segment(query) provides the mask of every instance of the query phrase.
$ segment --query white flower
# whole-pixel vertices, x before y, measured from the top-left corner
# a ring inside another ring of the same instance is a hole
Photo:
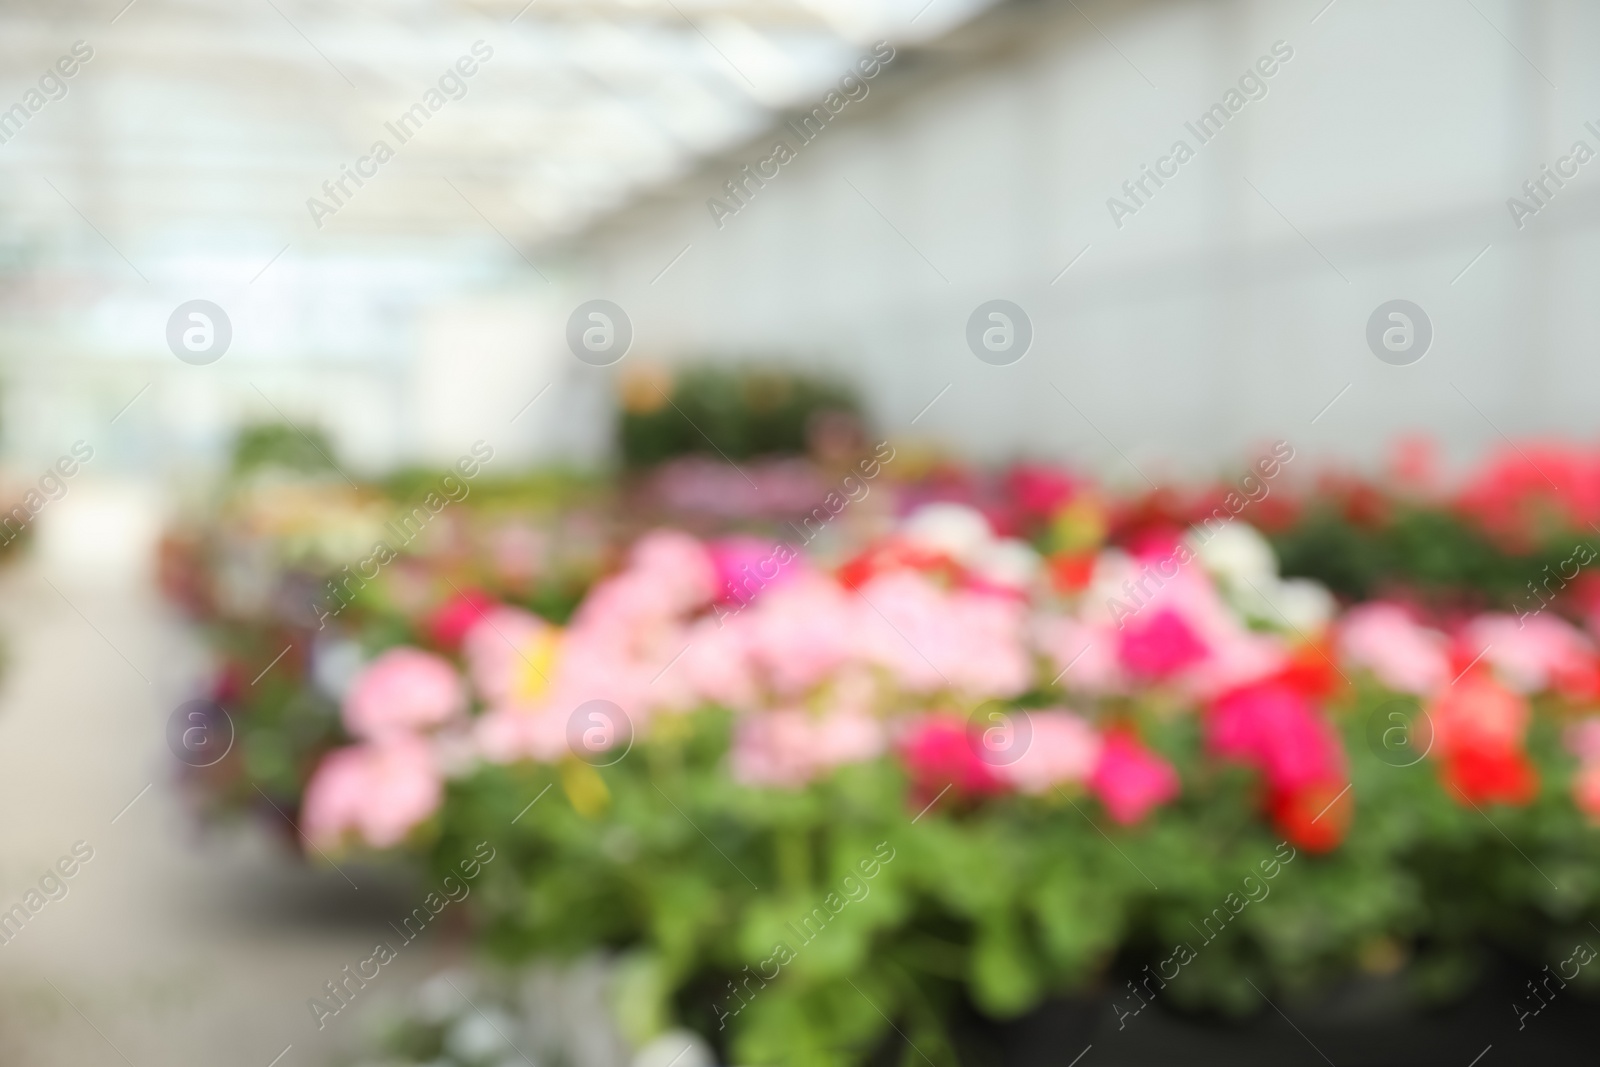
[[[1336,605],[1332,594],[1318,582],[1303,578],[1283,580],[1279,585],[1278,608],[1294,627],[1307,632],[1325,627],[1335,614]]]
[[[507,1035],[515,1025],[506,1013],[491,1005],[481,1013],[475,1011],[459,1020],[449,1031],[445,1041],[446,1049],[459,1058],[470,1061],[480,1061],[509,1050],[511,1042]]]
[[[714,1067],[715,1061],[709,1048],[699,1036],[687,1030],[673,1030],[658,1036],[640,1048],[633,1058],[631,1067]]]
[[[425,981],[417,990],[415,996],[416,1014],[425,1021],[434,1024],[441,1024],[457,1016],[461,1011],[462,997],[457,988],[464,986],[470,995],[472,988],[471,978],[462,971],[445,971],[434,975]]]
[[[988,522],[981,513],[967,506],[953,503],[933,503],[921,507],[908,518],[902,527],[902,536],[921,546],[946,553],[956,560],[964,563],[974,559],[981,550],[993,541],[993,534]]]
[[[1090,581],[1079,602],[1079,614],[1084,622],[1101,625],[1118,623],[1119,619],[1113,610],[1113,603],[1120,604],[1123,613],[1136,611],[1139,601],[1128,594],[1125,584],[1138,577],[1138,569],[1133,559],[1120,549],[1108,548],[1100,553],[1096,559]]]
[[[365,665],[365,659],[360,642],[339,638],[331,638],[318,641],[313,645],[311,671],[313,682],[318,689],[335,702],[342,702],[352,683]]]
[[[1026,588],[1040,569],[1040,558],[1030,545],[1015,539],[1001,539],[989,542],[975,553],[970,565],[977,574],[993,584],[1012,589]]]
[[[1222,525],[1207,536],[1198,528],[1191,533],[1191,544],[1206,569],[1224,583],[1247,588],[1252,583],[1262,587],[1277,580],[1278,566],[1273,549],[1263,536],[1249,524],[1235,520]]]
[[[1329,623],[1335,612],[1334,598],[1322,585],[1309,579],[1299,578],[1282,580],[1274,578],[1264,582],[1258,581],[1235,592],[1237,607],[1247,615],[1280,629],[1308,634],[1321,630]]]

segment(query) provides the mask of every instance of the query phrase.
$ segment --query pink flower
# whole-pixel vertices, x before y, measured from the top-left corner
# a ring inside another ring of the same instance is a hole
[[[1207,744],[1215,754],[1259,769],[1274,790],[1284,792],[1300,790],[1319,783],[1342,782],[1345,777],[1344,753],[1336,731],[1301,693],[1285,685],[1268,683],[1237,690],[1219,699],[1210,707],[1206,720]]]
[[[717,591],[717,575],[710,556],[696,539],[675,531],[659,530],[646,535],[634,546],[626,569],[592,588],[567,629],[569,643],[586,643],[593,649],[602,649],[618,663],[653,664],[658,671],[684,648],[684,626],[690,615],[708,605]]]
[[[697,608],[709,602],[720,593],[717,569],[711,555],[701,543],[690,535],[674,530],[660,529],[648,533],[635,544],[629,556],[629,571],[661,584],[668,593],[673,610],[681,612]]]
[[[1338,643],[1341,656],[1346,662],[1371,670],[1383,684],[1397,691],[1428,695],[1449,683],[1452,677],[1448,652],[1448,643],[1444,635],[1419,625],[1400,606],[1384,603],[1370,603],[1351,608],[1339,626]]]
[[[1033,672],[1024,642],[1025,608],[1013,600],[967,592],[945,592],[923,575],[903,570],[874,577],[858,592],[866,605],[864,628],[868,655],[890,671],[900,685],[911,692],[928,693],[947,688],[974,697],[1011,697],[1026,690]]]
[[[1035,617],[1034,627],[1037,647],[1052,660],[1051,676],[1060,680],[1056,683],[1069,690],[1094,694],[1104,694],[1124,691],[1126,681],[1117,656],[1121,638],[1113,626],[1081,621],[1070,616],[1039,615]]]
[[[872,611],[860,598],[824,574],[806,573],[771,591],[738,614],[724,620],[724,626],[741,634],[753,670],[778,696],[796,696],[824,682],[845,665],[868,656],[863,626],[865,613]]]
[[[1573,781],[1572,787],[1576,806],[1592,823],[1600,823],[1600,763],[1586,763],[1579,770]]]
[[[677,673],[682,663],[672,664],[673,657],[683,650],[687,640],[686,631],[676,627],[660,653],[647,658],[627,654],[607,641],[603,635],[583,632],[570,633],[553,674],[551,689],[541,702],[566,714],[588,700],[604,699],[618,705],[637,727],[643,727],[652,709],[683,702],[674,698],[676,689],[684,681]]]
[[[735,518],[803,514],[825,496],[829,488],[809,459],[797,458],[750,461],[737,471],[717,457],[686,456],[662,463],[650,477],[648,486],[666,509],[673,512]],[[752,487],[752,482],[759,483],[759,491]]]
[[[1081,716],[1066,711],[1042,710],[1013,713],[1026,716],[1031,736],[1020,757],[1011,762],[998,764],[993,770],[1023,793],[1044,794],[1057,784],[1087,781],[1098,765],[1103,745],[1101,737]]]
[[[733,778],[743,784],[797,788],[830,769],[848,763],[863,762],[877,757],[885,748],[885,734],[881,723],[871,716],[847,709],[818,716],[796,707],[745,715],[737,723],[730,759]]]
[[[1168,608],[1155,612],[1149,619],[1135,619],[1123,630],[1118,652],[1120,662],[1134,676],[1146,679],[1165,679],[1204,659],[1207,650],[1194,631],[1174,610]]]
[[[690,607],[684,603],[686,595],[679,580],[662,574],[631,570],[622,572],[595,585],[575,612],[569,630],[587,631],[603,636],[618,648],[631,650],[653,644],[661,630],[676,624]]]
[[[565,714],[556,708],[532,710],[513,708],[491,709],[473,722],[473,738],[478,751],[492,763],[509,763],[527,760],[548,763],[555,762],[569,752],[567,734],[570,715],[576,705]]]
[[[1196,696],[1205,699],[1277,674],[1289,666],[1291,659],[1280,638],[1270,634],[1254,632],[1238,625],[1211,639],[1208,658],[1190,671],[1186,677],[1189,690]]]
[[[490,609],[467,633],[461,644],[468,674],[479,693],[491,704],[532,701],[544,692],[555,667],[559,631],[537,616],[518,608],[500,606]]]
[[[544,675],[532,688],[510,692],[476,720],[474,734],[479,750],[493,762],[509,762],[526,759],[552,763],[568,751],[568,724],[581,707],[591,701],[607,701],[625,721],[617,724],[617,737],[630,737],[646,728],[653,711],[664,706],[692,706],[687,683],[677,674],[683,663],[672,664],[669,654],[651,660],[639,659],[607,638],[604,632],[593,630],[569,630],[560,645],[559,655],[544,664]],[[684,641],[681,631],[674,652],[682,650]]]
[[[1104,553],[1097,564],[1089,603],[1097,614],[1099,601],[1105,601],[1108,620],[1122,631],[1118,649],[1119,661],[1146,679],[1160,678],[1201,699],[1278,672],[1288,661],[1281,638],[1251,631],[1223,598],[1202,565],[1192,560],[1187,547],[1181,546],[1168,554],[1158,551],[1138,561],[1114,552]],[[1127,592],[1130,584],[1140,594],[1136,597]]]
[[[813,738],[815,762],[820,769],[827,769],[851,763],[866,762],[882,754],[886,746],[886,733],[880,720],[859,711],[840,710],[822,716],[815,724]]]
[[[415,738],[404,736],[335,750],[322,759],[307,788],[301,814],[306,837],[320,845],[336,845],[352,830],[368,844],[382,849],[399,843],[411,829],[429,817],[439,807],[443,792],[441,778],[427,743]]]
[[[797,788],[809,781],[813,770],[807,749],[811,739],[808,717],[804,710],[791,708],[748,715],[739,719],[736,725],[730,755],[731,774],[735,781],[747,785]]]
[[[1107,735],[1089,785],[1113,819],[1120,824],[1129,825],[1140,822],[1151,809],[1176,797],[1180,787],[1178,775],[1169,763],[1146,748],[1130,734],[1119,730]]]
[[[1569,726],[1565,735],[1566,744],[1569,750],[1578,756],[1583,764],[1600,764],[1600,716],[1590,716]]]
[[[465,711],[466,697],[461,680],[452,666],[440,657],[410,647],[396,647],[382,654],[364,669],[354,682],[344,700],[343,719],[348,730],[355,736],[371,740],[441,725]]]
[[[1507,614],[1483,614],[1469,623],[1462,636],[1470,655],[1475,656],[1481,652],[1484,660],[1493,666],[1510,687],[1520,692],[1529,693],[1551,688],[1557,678],[1582,672],[1593,653],[1593,645],[1583,634],[1564,620],[1549,614],[1542,614],[1523,619]]]
[[[755,672],[749,647],[750,627],[727,622],[720,624],[714,618],[704,618],[695,623],[686,634],[687,645],[679,662],[667,675],[668,679],[682,678],[684,689],[682,696],[684,705],[707,702],[738,709],[754,708],[758,701]]]

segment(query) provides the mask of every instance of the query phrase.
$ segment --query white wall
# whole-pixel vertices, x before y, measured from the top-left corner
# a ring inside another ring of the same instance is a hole
[[[738,165],[767,155],[767,137],[585,238],[582,279],[568,288],[571,303],[606,295],[630,311],[639,353],[777,353],[853,375],[888,430],[924,432],[981,454],[1064,453],[1132,479],[1115,447],[1148,473],[1226,462],[1263,439],[1285,436],[1306,454],[1374,460],[1397,432],[1429,430],[1462,459],[1510,434],[1590,435],[1597,305],[1585,295],[1600,278],[1600,160],[1586,167],[1520,232],[1505,200],[1580,137],[1600,151],[1584,120],[1600,118],[1600,69],[1586,44],[1600,35],[1600,9],[1579,3],[1337,2],[1190,2],[1079,3],[1100,31],[1068,3],[1011,3],[923,53],[903,52],[871,90],[719,231],[704,203]],[[1184,128],[1280,39],[1295,52],[1248,105],[1119,231],[1105,200],[1188,131]],[[963,342],[965,319],[980,301],[1014,299],[1034,321],[1033,350],[1009,368],[980,364]],[[1366,319],[1380,303],[1400,296],[1421,304],[1435,325],[1431,352],[1412,367],[1382,364],[1365,345]],[[913,428],[909,422],[948,383],[952,388]],[[1089,250],[1059,282],[1051,281],[1088,244]],[[689,253],[652,283],[686,244]]]

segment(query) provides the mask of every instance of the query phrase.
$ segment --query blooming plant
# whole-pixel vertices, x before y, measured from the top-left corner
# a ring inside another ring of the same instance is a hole
[[[595,584],[564,626],[498,602],[447,608],[460,643],[388,650],[365,665],[343,698],[343,723],[354,743],[323,758],[305,794],[300,822],[318,847],[408,847],[441,861],[484,839],[505,853],[472,900],[485,948],[507,959],[608,948],[622,953],[623,1021],[640,1042],[682,1023],[702,1032],[735,1062],[858,1064],[901,1031],[929,1058],[951,1059],[950,1005],[959,998],[1002,1018],[1028,1009],[1050,993],[1083,988],[1167,950],[1260,857],[1284,846],[1310,855],[1171,980],[1168,998],[1242,1009],[1259,1002],[1249,982],[1295,985],[1339,975],[1374,959],[1411,958],[1411,981],[1438,990],[1484,938],[1554,934],[1600,908],[1600,840],[1587,827],[1600,813],[1600,660],[1590,636],[1551,615],[1523,627],[1514,616],[1481,615],[1431,624],[1401,604],[1367,603],[1339,615],[1325,592],[1280,579],[1266,543],[1239,520],[1224,538],[1152,527],[1136,546],[1069,551],[1087,563],[1066,573],[970,509],[944,502],[921,509],[844,564],[830,568],[801,552],[735,613],[726,562],[748,551],[661,529],[635,542],[622,568]],[[879,844],[894,851],[867,897],[837,909],[800,952],[785,924],[808,913]],[[1090,525],[1081,515],[1062,518],[1067,540]],[[1030,484],[1033,499],[1064,487]]]

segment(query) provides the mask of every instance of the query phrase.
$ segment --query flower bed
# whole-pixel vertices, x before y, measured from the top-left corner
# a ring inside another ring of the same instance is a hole
[[[1129,995],[1241,1011],[1261,1002],[1253,988],[1305,988],[1357,971],[1403,974],[1411,987],[1438,995],[1460,988],[1485,943],[1536,955],[1573,939],[1599,906],[1600,664],[1592,637],[1554,614],[1421,617],[1414,608],[1377,600],[1341,609],[1316,582],[1279,577],[1270,547],[1242,521],[1213,521],[1186,532],[1149,525],[1127,548],[1097,548],[1089,510],[1056,514],[1051,536],[1079,542],[1041,556],[967,507],[936,503],[836,566],[784,541],[753,557],[748,544],[657,530],[635,543],[624,566],[593,587],[564,627],[510,604],[472,603],[457,628],[424,630],[369,661],[342,694],[343,726],[355,742],[323,759],[305,793],[300,826],[318,846],[410,849],[443,871],[485,839],[503,852],[471,898],[484,949],[509,960],[606,948],[622,952],[623,1023],[638,1042],[681,1022],[707,1035],[730,1062],[857,1063],[900,1030],[926,1055],[947,1059],[949,1005],[966,997],[994,1018],[1019,1014],[1053,992],[1126,981]]]
[[[202,808],[215,815],[257,809],[272,826],[288,831],[277,808],[295,805],[314,766],[327,750],[349,740],[339,721],[339,697],[364,661],[386,646],[447,636],[477,621],[473,604],[516,603],[558,619],[570,612],[596,574],[611,565],[618,535],[602,486],[560,474],[464,479],[459,473],[412,471],[384,483],[349,485],[336,475],[289,475],[280,469],[228,483],[213,510],[167,534],[159,573],[168,596],[202,627],[217,663],[208,699],[227,712],[235,735],[222,758],[179,752]]]

